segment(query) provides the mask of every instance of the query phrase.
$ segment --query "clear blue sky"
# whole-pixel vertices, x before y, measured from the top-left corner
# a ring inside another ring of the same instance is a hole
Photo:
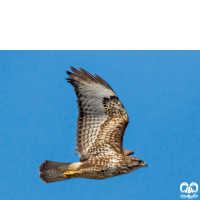
[[[0,171],[0,199],[21,200],[49,199],[47,200],[63,199],[78,200],[82,199],[93,200],[123,199],[127,200],[154,199],[180,199],[180,183],[185,182],[195,182],[200,184],[200,51],[0,51],[0,117],[0,152],[1,158]],[[77,109],[75,93],[71,85],[64,80],[67,76],[65,72],[70,66],[83,68],[93,74],[98,74],[108,82],[115,91],[127,110],[130,121],[125,133],[124,142],[124,148],[135,151],[135,156],[140,158],[148,164],[148,168],[142,168],[130,174],[120,176],[105,180],[74,179],[47,184],[43,183],[39,178],[38,166],[46,159],[57,161],[76,162],[80,158],[74,154]]]

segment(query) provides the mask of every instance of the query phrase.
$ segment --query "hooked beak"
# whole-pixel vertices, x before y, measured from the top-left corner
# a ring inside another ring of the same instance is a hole
[[[140,164],[142,167],[148,167],[148,165],[144,162]]]

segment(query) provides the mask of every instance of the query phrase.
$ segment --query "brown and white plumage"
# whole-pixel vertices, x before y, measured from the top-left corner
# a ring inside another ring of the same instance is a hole
[[[89,73],[81,68],[77,69],[71,67],[71,72],[67,71],[68,76],[67,81],[73,85],[77,97],[78,113],[76,139],[78,155],[80,156],[80,162],[76,164],[72,163],[73,167],[76,165],[74,172],[72,172],[72,166],[70,169],[64,168],[66,173],[62,170],[53,162],[54,166],[53,173],[61,175],[60,180],[79,177],[87,178],[102,179],[131,172],[136,169],[146,165],[142,160],[129,156],[135,152],[128,150],[123,150],[123,138],[124,132],[128,124],[129,120],[127,113],[124,107],[113,90],[102,78],[97,75],[93,76]],[[49,179],[51,172],[48,166],[52,166],[52,161],[45,161],[40,168],[40,177],[43,181],[48,182],[57,181],[58,178]],[[59,166],[65,165],[61,163]],[[141,164],[138,164],[139,160]],[[64,166],[70,166],[68,164]]]
[[[68,80],[74,87],[78,100],[77,100],[79,112],[78,116],[77,125],[77,138],[76,136],[77,148],[81,161],[85,160],[91,157],[91,155],[95,155],[107,152],[113,152],[123,153],[122,145],[123,137],[124,132],[129,120],[125,108],[119,100],[115,93],[110,86],[97,75],[94,77],[84,70],[82,69],[79,71],[74,68],[71,68],[72,72],[66,72],[69,76]]]

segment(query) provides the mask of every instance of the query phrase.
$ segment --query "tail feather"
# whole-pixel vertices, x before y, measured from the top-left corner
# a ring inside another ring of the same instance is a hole
[[[66,177],[64,174],[65,171],[69,170],[69,167],[72,163],[57,162],[45,160],[39,167],[40,174],[39,177],[46,183],[48,183],[58,181],[69,179],[70,179],[70,177]]]

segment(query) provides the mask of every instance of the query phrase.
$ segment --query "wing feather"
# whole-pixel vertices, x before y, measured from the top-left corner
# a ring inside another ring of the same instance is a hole
[[[72,73],[67,71],[68,76],[67,81],[73,85],[75,92],[77,96],[78,111],[77,128],[77,137],[76,135],[77,150],[81,161],[86,160],[92,156],[98,154],[110,152],[114,152],[123,153],[122,145],[124,132],[129,121],[127,113],[124,107],[113,90],[102,78],[97,75],[93,76],[89,73],[83,69],[79,68],[79,71],[71,66]]]

